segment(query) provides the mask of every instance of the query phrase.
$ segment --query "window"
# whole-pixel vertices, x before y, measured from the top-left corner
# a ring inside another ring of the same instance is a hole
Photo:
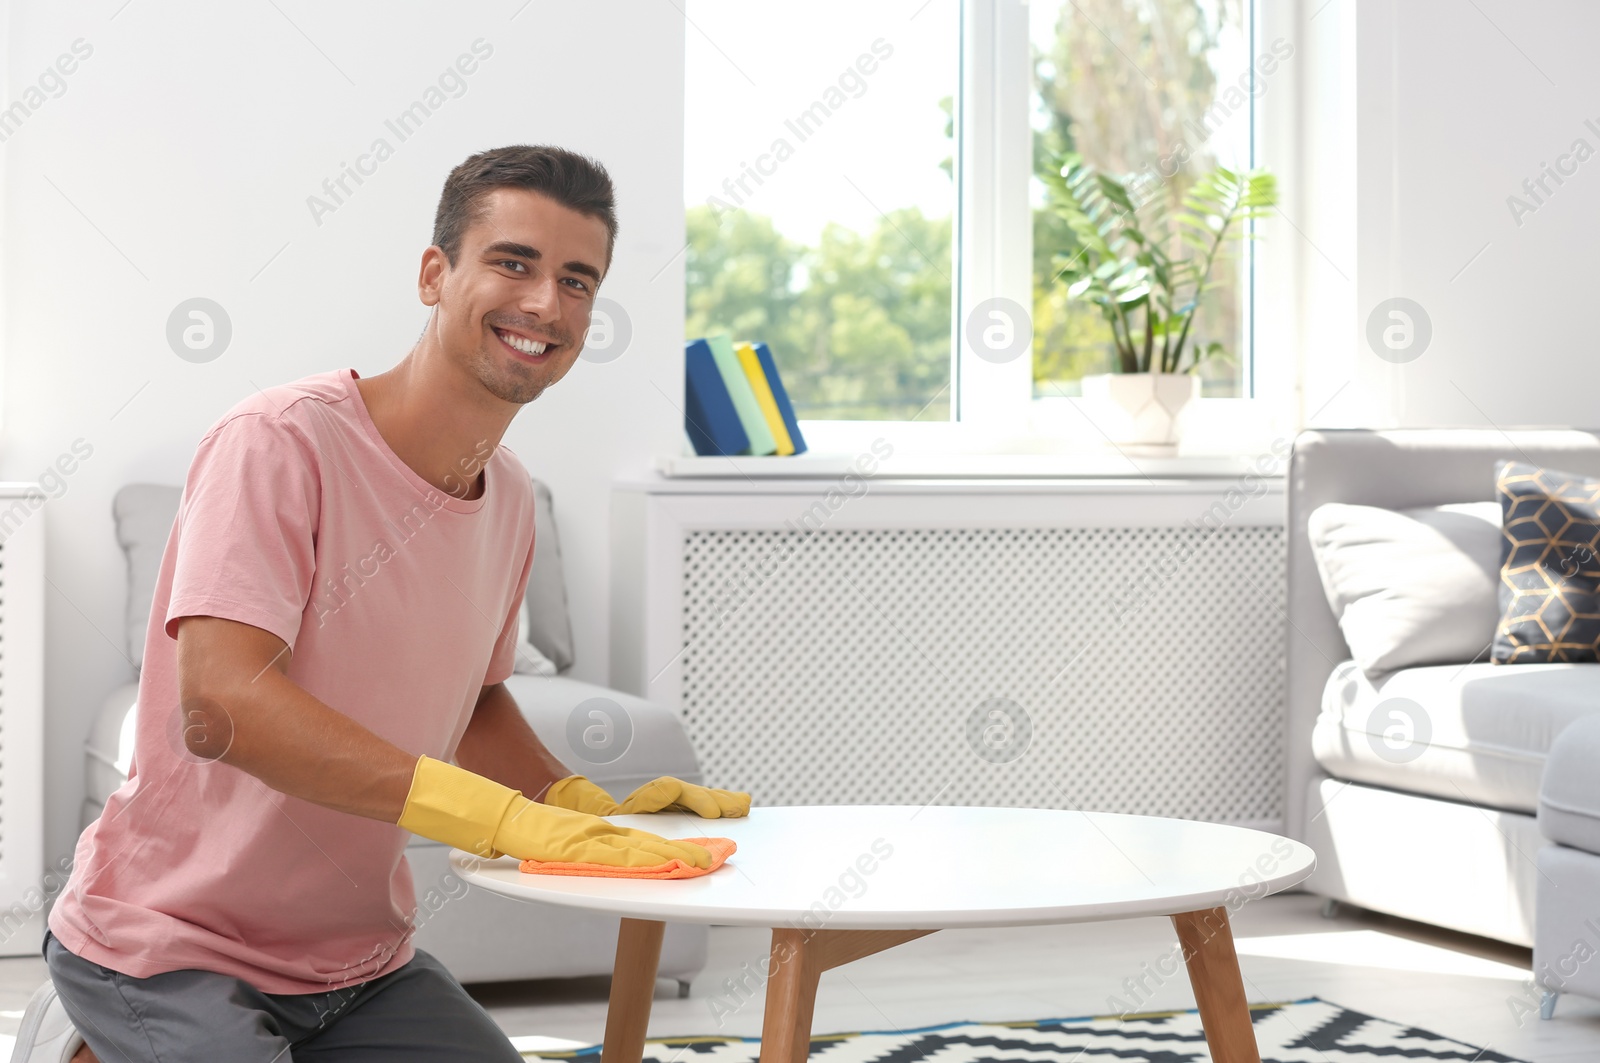
[[[1030,182],[1033,247],[1033,394],[1074,394],[1084,374],[1112,371],[1110,325],[1095,307],[1067,298],[1054,255],[1066,243],[1065,222],[1048,205],[1040,176],[1063,151],[1077,151],[1089,166],[1125,182],[1141,217],[1176,211],[1198,176],[1219,163],[1237,171],[1252,168],[1251,101],[1257,91],[1248,52],[1249,30],[1240,0],[1035,0],[1030,4],[1031,106],[1035,166]],[[1237,240],[1223,247],[1212,273],[1215,286],[1204,296],[1190,339],[1221,344],[1229,357],[1208,359],[1201,371],[1204,396],[1239,397],[1248,394],[1248,251]],[[1169,239],[1169,251],[1179,255],[1187,250]]]
[[[803,6],[692,0],[686,6],[686,86],[687,333],[691,338],[722,330],[769,344],[800,418],[830,420],[949,420],[950,414],[954,202],[952,105],[956,93],[960,20],[956,0],[878,6],[853,0],[815,0]]]
[[[1249,170],[1255,156],[1252,0],[914,0],[883,5],[821,0],[802,9],[712,0],[688,0],[686,83],[687,332],[692,337],[723,330],[770,343],[802,420],[943,423],[1016,429],[1036,403],[1077,395],[1081,376],[1110,368],[1110,332],[1096,307],[1067,299],[1054,259],[1061,228],[1038,177],[1062,150],[1076,150],[1095,168],[1127,180],[1141,202],[1177,202],[1199,174],[1216,163]],[[1220,342],[1233,360],[1208,362],[1201,376],[1207,397],[1247,397],[1252,393],[1249,242],[1230,241],[1193,328],[1203,343]],[[997,297],[1021,309],[1023,341],[1003,358],[980,356],[968,336]]]

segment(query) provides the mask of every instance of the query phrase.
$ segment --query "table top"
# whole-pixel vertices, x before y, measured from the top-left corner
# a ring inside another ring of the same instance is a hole
[[[471,885],[513,898],[650,920],[727,925],[856,929],[931,929],[1068,923],[1177,913],[1237,905],[1291,887],[1309,876],[1317,861],[1312,849],[1298,842],[1253,829],[1184,820],[1067,810],[949,806],[840,805],[755,807],[747,817],[713,820],[675,813],[607,817],[610,822],[672,838],[729,837],[739,848],[720,870],[698,878],[658,881],[523,874],[512,856],[490,861],[452,849],[450,863]]]

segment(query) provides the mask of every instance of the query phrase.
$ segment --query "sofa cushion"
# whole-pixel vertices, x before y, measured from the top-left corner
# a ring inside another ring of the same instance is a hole
[[[141,667],[147,629],[162,557],[179,509],[183,489],[177,486],[139,483],[125,485],[115,494],[112,507],[118,541],[125,553],[127,589],[124,635],[128,660],[137,668]]]
[[[1485,501],[1395,510],[1375,506],[1334,503],[1321,504],[1308,516],[1308,533],[1326,597],[1356,662],[1371,679],[1407,666],[1469,661],[1485,655],[1500,615],[1497,598],[1501,557],[1501,510],[1498,502]]]
[[[1555,737],[1576,721],[1600,714],[1600,664],[1551,663],[1508,668],[1487,661],[1463,665],[1435,665],[1400,670],[1374,684],[1352,661],[1337,665],[1324,688],[1322,710],[1312,735],[1313,754],[1324,770],[1338,778],[1528,814],[1538,808],[1541,773]]]
[[[1600,487],[1600,480],[1519,462],[1505,461],[1496,464],[1496,482],[1504,530],[1503,562],[1499,595],[1501,615],[1491,655],[1496,662],[1592,662],[1600,658]]]
[[[1591,715],[1577,721],[1562,731],[1553,744],[1543,774],[1538,807],[1538,824],[1543,835],[1553,841],[1600,855],[1600,744],[1600,715]]]
[[[530,640],[530,605],[525,595],[519,615],[519,624],[516,655],[514,661],[514,673],[550,677],[557,675],[559,670]]]
[[[529,616],[528,639],[560,672],[566,672],[574,662],[573,641],[557,524],[554,517],[552,496],[547,485],[535,478],[533,482],[535,502],[535,547],[526,594]]]

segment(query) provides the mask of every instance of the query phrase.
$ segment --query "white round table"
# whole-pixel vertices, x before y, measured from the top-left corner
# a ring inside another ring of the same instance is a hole
[[[756,806],[746,818],[708,820],[677,813],[609,817],[609,822],[670,837],[729,837],[739,848],[720,870],[699,878],[659,881],[522,874],[512,856],[488,860],[454,849],[449,862],[471,884],[512,898],[620,915],[622,919],[601,1063],[638,1063],[642,1055],[664,925],[672,921],[772,927],[760,1063],[805,1063],[816,989],[821,972],[941,929],[1070,923],[1145,916],[1170,916],[1176,928],[1214,1063],[1260,1063],[1228,918],[1243,903],[1296,885],[1315,869],[1315,854],[1300,842],[1245,828],[1173,819],[1046,809],[933,806]]]

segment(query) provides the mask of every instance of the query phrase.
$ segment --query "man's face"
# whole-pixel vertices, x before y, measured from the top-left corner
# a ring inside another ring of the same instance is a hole
[[[531,401],[565,375],[581,352],[598,285],[606,267],[607,229],[601,220],[575,212],[540,193],[518,188],[496,188],[484,198],[485,213],[467,229],[453,269],[437,247],[425,253],[420,290],[424,304],[436,305],[435,324],[443,349],[453,362],[467,369],[497,398],[520,405]]]

